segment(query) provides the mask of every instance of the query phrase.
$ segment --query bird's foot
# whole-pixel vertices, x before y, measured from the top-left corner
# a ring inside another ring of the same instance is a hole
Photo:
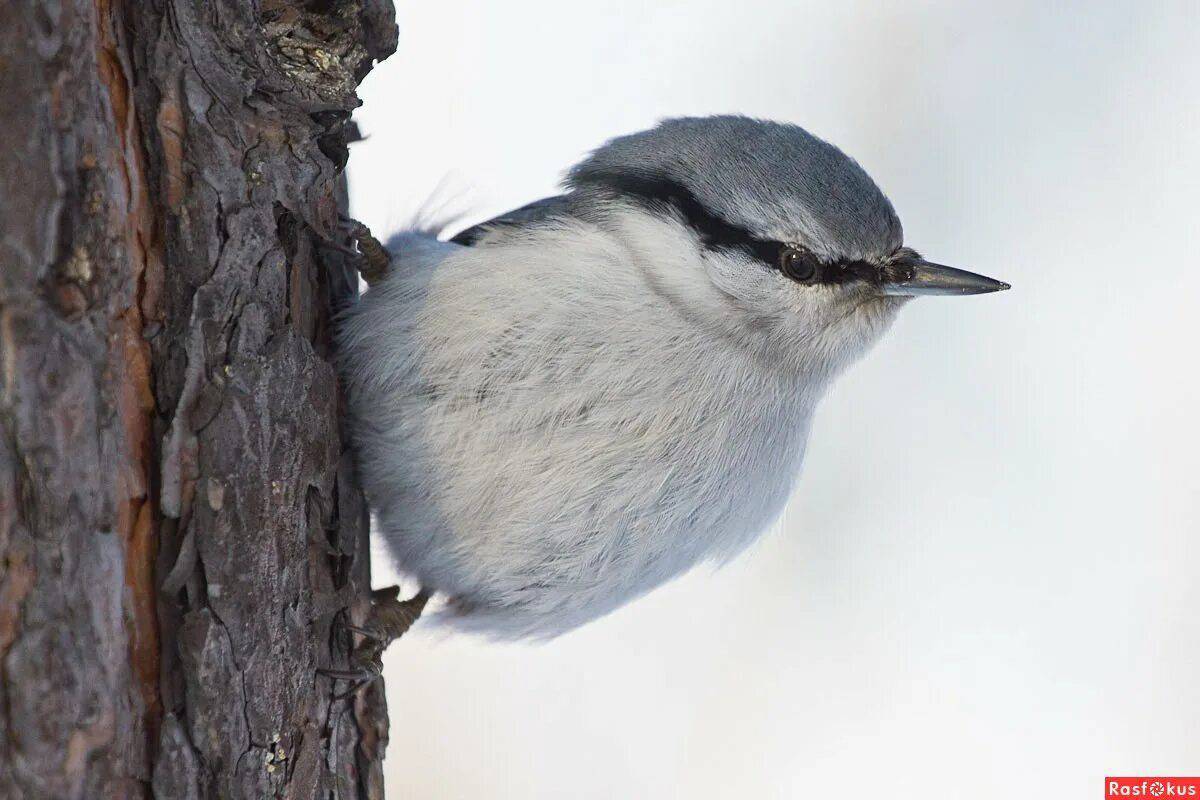
[[[374,285],[387,274],[391,264],[391,257],[384,245],[373,235],[365,224],[350,218],[342,217],[338,226],[357,245],[357,252],[353,253],[359,258],[358,269],[364,280],[370,285]]]
[[[399,587],[394,586],[373,591],[371,597],[371,608],[363,625],[342,624],[343,629],[362,637],[362,641],[353,648],[350,658],[353,666],[347,670],[320,668],[316,671],[332,679],[351,682],[351,688],[338,697],[349,695],[382,675],[382,654],[390,643],[404,635],[419,618],[431,595],[430,591],[422,590],[412,597],[403,601],[399,600]]]
[[[393,586],[373,591],[371,597],[372,605],[366,620],[362,626],[345,625],[347,629],[377,643],[381,652],[388,644],[404,635],[420,617],[431,595],[430,591],[422,590],[409,599],[399,600],[399,587]]]

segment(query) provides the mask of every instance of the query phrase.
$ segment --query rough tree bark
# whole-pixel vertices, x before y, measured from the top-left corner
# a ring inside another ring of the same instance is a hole
[[[362,620],[369,588],[366,510],[339,433],[338,390],[328,348],[330,310],[356,289],[346,258],[321,247],[338,236],[339,183],[357,82],[397,44],[391,0],[12,0],[0,4],[0,565],[0,798],[380,797],[387,721],[379,684],[345,698],[316,668],[349,666],[338,614]]]

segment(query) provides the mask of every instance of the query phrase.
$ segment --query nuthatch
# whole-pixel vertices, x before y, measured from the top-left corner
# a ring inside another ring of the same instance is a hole
[[[1006,283],[926,261],[906,245],[891,203],[856,161],[796,126],[733,116],[670,119],[654,129],[612,140],[569,171],[564,193],[512,211],[442,242],[429,232],[405,231],[389,241],[390,267],[341,318],[338,344],[360,474],[382,537],[401,569],[416,577],[424,592],[444,595],[443,622],[503,638],[551,638],[607,613],[705,560],[725,561],[741,551],[778,516],[795,485],[816,405],[834,377],[879,339],[903,304],[916,294],[981,294],[1010,288]]]

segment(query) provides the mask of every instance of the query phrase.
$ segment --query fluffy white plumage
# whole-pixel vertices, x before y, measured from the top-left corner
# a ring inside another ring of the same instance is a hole
[[[362,478],[382,536],[401,568],[450,600],[440,618],[457,627],[506,638],[551,637],[594,619],[707,559],[726,560],[749,544],[781,511],[799,473],[814,409],[830,380],[879,338],[905,298],[889,296],[867,282],[799,284],[738,248],[712,248],[677,209],[634,203],[615,190],[585,183],[587,169],[620,169],[619,147],[646,144],[628,136],[609,145],[576,170],[569,212],[546,215],[532,223],[494,226],[468,248],[414,232],[394,238],[392,269],[343,318],[338,340]],[[801,242],[816,251],[885,262],[900,246],[899,225],[886,200],[854,162],[796,127],[718,117],[707,126],[681,120],[644,135],[668,174],[704,200],[722,192],[746,169],[770,186],[762,166],[787,160],[785,174],[812,175],[818,186],[846,173],[860,194],[838,194],[831,210],[785,186],[778,197],[725,198],[723,214],[757,235]],[[672,148],[702,152],[705,135],[735,163],[707,171],[701,156],[691,166],[673,167]],[[653,168],[643,150],[631,161],[638,176]],[[784,208],[806,202],[790,230]],[[849,234],[837,215],[858,214]],[[815,150],[821,163],[793,163]],[[814,229],[837,233],[814,241]],[[747,131],[768,137],[758,145]]]

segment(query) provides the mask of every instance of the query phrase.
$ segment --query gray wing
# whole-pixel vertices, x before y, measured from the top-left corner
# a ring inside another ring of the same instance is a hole
[[[454,236],[450,241],[460,245],[473,246],[489,229],[520,228],[532,225],[551,218],[561,217],[569,215],[569,199],[567,195],[557,195],[532,202],[528,204],[466,229]]]

